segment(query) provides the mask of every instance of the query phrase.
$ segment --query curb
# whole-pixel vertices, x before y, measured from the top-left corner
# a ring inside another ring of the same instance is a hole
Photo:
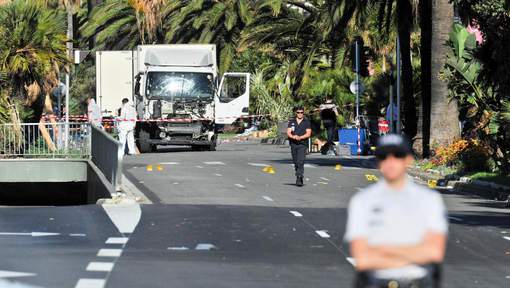
[[[505,207],[510,208],[510,189],[506,186],[496,184],[477,180],[471,182],[459,181],[458,177],[453,176],[445,177],[438,174],[431,174],[415,170],[410,170],[408,174],[421,180],[426,182],[430,180],[434,180],[437,181],[438,187],[452,187],[457,192],[463,194],[475,195],[485,199],[507,202]],[[465,179],[459,179],[464,181]]]

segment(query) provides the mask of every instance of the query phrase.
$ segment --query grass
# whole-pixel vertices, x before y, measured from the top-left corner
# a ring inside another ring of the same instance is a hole
[[[224,133],[219,133],[218,135],[218,139],[230,139],[234,138],[234,137],[239,134],[237,134],[234,132],[222,132]]]
[[[510,186],[510,175],[505,176],[494,173],[484,172],[479,172],[468,176],[473,180],[477,180],[490,182],[502,185]]]

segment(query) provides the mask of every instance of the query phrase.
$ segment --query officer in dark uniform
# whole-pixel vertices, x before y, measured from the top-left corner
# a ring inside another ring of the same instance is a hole
[[[287,135],[289,139],[293,161],[295,167],[296,175],[296,185],[300,187],[303,186],[303,182],[304,166],[305,157],[308,146],[307,140],[311,137],[311,124],[309,120],[304,117],[304,109],[302,106],[294,107],[295,118],[291,119],[288,124]]]

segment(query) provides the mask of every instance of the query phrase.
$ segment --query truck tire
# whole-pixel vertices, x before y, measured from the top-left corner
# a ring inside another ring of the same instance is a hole
[[[216,136],[212,136],[214,137],[212,138],[210,143],[207,147],[206,145],[205,148],[207,151],[216,151],[217,141],[217,140]]]
[[[150,138],[150,134],[148,131],[141,129],[139,133],[138,145],[139,147],[140,153],[144,153],[153,152],[155,147],[149,143]]]

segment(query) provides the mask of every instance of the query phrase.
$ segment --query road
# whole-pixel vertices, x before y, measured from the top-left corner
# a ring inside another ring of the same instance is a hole
[[[124,174],[153,204],[104,207],[96,205],[57,207],[0,207],[0,288],[5,281],[15,281],[25,287],[218,287],[351,287],[354,270],[349,258],[348,248],[342,241],[346,218],[346,207],[351,196],[358,190],[370,184],[365,175],[379,175],[371,158],[335,158],[315,154],[309,157],[305,171],[305,187],[295,187],[288,147],[243,142],[220,144],[217,152],[193,152],[179,148],[162,150],[158,153],[126,158],[124,162]],[[509,287],[510,278],[510,210],[499,208],[494,202],[446,191],[441,191],[449,209],[450,231],[446,261],[443,266],[444,287]],[[267,165],[274,167],[274,175],[261,171]],[[342,164],[341,170],[335,170],[335,164]],[[148,171],[147,165],[152,165],[152,171]]]

